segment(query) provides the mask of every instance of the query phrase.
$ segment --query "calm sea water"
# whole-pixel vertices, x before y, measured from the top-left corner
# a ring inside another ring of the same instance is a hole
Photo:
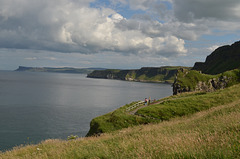
[[[0,71],[0,152],[22,144],[37,143],[50,138],[54,138],[67,139],[67,136],[72,135],[85,136],[89,129],[90,122],[92,118],[102,115],[133,101],[144,100],[145,97],[149,97],[157,99],[168,96],[172,94],[172,89],[170,85],[164,84],[143,83],[100,79],[92,79],[86,78],[86,75],[74,74],[44,73],[18,72],[14,72]]]

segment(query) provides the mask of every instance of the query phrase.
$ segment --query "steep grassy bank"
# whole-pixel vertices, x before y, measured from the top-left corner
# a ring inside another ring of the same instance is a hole
[[[101,133],[110,132],[124,128],[129,127],[136,125],[152,123],[157,123],[165,120],[169,120],[173,118],[181,116],[188,115],[204,110],[224,104],[230,103],[240,98],[239,89],[240,91],[240,85],[235,85],[235,86],[214,92],[210,93],[202,92],[181,94],[173,96],[157,101],[158,104],[154,104],[138,110],[134,116],[126,109],[136,103],[131,103],[130,105],[126,105],[116,110],[105,115],[94,118],[91,122],[91,126],[88,135],[98,134]]]
[[[156,124],[143,125],[125,129],[107,134],[104,134],[99,137],[80,138],[80,139],[68,141],[56,140],[50,140],[44,141],[40,144],[36,145],[32,145],[0,154],[0,158],[8,159],[17,158],[35,158],[33,159],[64,158],[68,159],[77,158],[157,158],[235,158],[239,158],[240,146],[240,100],[238,99],[222,105],[219,103],[216,107],[188,116],[180,117]],[[239,90],[240,86],[239,85],[228,89],[229,95],[234,92],[235,88]],[[182,100],[183,100],[192,96],[199,97],[195,94],[185,94]],[[215,93],[218,94],[222,94],[223,90]],[[222,98],[219,95],[218,98]]]

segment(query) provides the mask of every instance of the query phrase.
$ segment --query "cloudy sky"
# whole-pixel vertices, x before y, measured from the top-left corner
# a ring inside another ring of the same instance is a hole
[[[192,66],[197,61],[204,61],[207,55],[219,46],[229,44],[240,40],[240,0],[0,0],[0,70],[15,70],[19,65],[23,66],[74,67],[96,67],[129,69],[147,66],[162,66],[171,65]]]

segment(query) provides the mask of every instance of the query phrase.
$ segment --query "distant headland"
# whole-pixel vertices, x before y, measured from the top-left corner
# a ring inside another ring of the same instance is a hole
[[[164,66],[162,67],[144,67],[140,69],[128,70],[111,69],[103,70],[96,70],[89,74],[88,75],[87,77],[90,78],[94,78],[111,79],[124,80],[128,81],[145,82],[167,83],[173,83],[177,72],[180,68],[190,70],[188,69],[192,69],[190,67],[174,66]]]
[[[105,70],[105,68],[80,68],[64,67],[57,68],[51,67],[30,67],[20,66],[14,71],[18,71],[35,72],[48,72],[63,73],[67,73],[84,74],[88,74],[94,71],[95,70]]]

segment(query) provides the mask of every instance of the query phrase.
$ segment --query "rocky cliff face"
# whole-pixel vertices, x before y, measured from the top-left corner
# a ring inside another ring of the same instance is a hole
[[[218,74],[226,71],[235,69],[240,67],[240,41],[238,41],[231,45],[228,45],[217,48],[213,53],[208,56],[207,57],[205,62],[196,62],[193,68],[193,70],[203,71],[202,72],[202,73],[211,74]]]
[[[219,89],[223,89],[232,85],[240,82],[240,70],[238,69],[237,69],[230,71],[225,72],[221,74],[216,75],[212,75],[202,74],[201,72],[192,70],[188,71],[190,70],[179,69],[176,78],[173,84],[173,93],[174,95],[185,92],[189,92],[200,91],[209,92],[214,91]]]

